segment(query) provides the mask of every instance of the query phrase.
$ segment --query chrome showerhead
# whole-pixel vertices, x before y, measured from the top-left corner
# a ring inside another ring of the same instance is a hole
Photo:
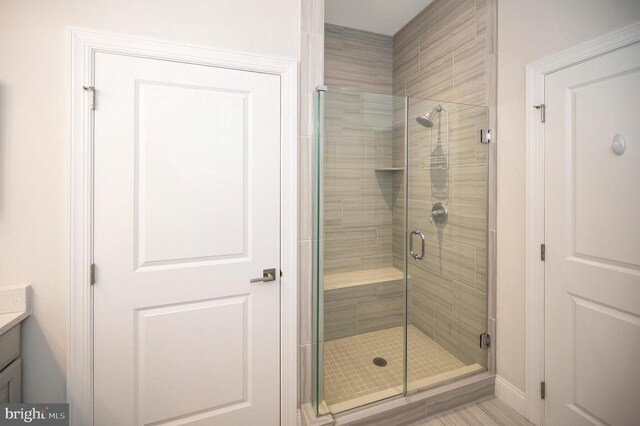
[[[428,128],[433,127],[433,123],[430,118],[430,114],[426,114],[423,116],[417,117],[416,120],[419,124],[423,126]]]
[[[421,125],[428,128],[433,127],[433,121],[434,117],[436,114],[441,112],[443,108],[441,105],[436,105],[438,106],[434,107],[432,111],[416,118],[416,121]]]

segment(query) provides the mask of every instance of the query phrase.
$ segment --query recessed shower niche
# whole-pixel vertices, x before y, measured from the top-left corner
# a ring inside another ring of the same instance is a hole
[[[487,221],[488,145],[481,142],[481,131],[488,129],[488,109],[486,104],[483,73],[473,69],[484,64],[484,34],[476,29],[476,3],[436,0],[391,36],[328,22],[325,26],[325,86],[319,88],[314,97],[315,140],[314,227],[313,405],[318,415],[339,413],[368,403],[441,385],[487,370],[487,350],[480,342],[487,329]],[[474,19],[473,30],[466,40],[440,40],[450,21],[437,22],[437,17],[454,19],[454,12]],[[458,85],[454,84],[454,52],[458,52]],[[431,39],[433,48],[442,52],[421,51]],[[437,15],[437,8],[447,5],[454,8]],[[449,53],[446,43],[457,43]],[[480,94],[474,83],[484,88]],[[434,24],[428,29],[423,21]]]

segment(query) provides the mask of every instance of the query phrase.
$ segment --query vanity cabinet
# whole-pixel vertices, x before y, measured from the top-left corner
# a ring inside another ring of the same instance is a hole
[[[20,324],[18,324],[6,332],[0,335],[0,403],[17,403],[21,402],[21,370],[20,347]]]

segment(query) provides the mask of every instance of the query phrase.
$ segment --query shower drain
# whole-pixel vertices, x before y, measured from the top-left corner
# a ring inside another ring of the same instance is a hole
[[[380,357],[377,357],[373,359],[373,364],[379,367],[384,367],[387,365],[387,361],[385,359]]]

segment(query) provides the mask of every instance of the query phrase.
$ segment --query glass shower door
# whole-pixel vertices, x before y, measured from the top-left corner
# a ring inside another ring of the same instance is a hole
[[[314,109],[316,114],[314,169],[313,277],[313,372],[312,401],[317,414],[338,413],[387,398],[430,387],[486,370],[487,356],[479,341],[487,326],[487,204],[488,146],[480,142],[480,132],[488,125],[488,109],[483,107],[331,88],[316,94]]]
[[[409,98],[407,125],[407,241],[409,254],[406,258],[407,278],[407,391],[422,389],[478,372],[486,370],[487,361],[486,349],[479,347],[480,335],[487,331],[487,204],[488,146],[480,141],[481,129],[488,129],[488,108],[447,102]]]
[[[404,205],[404,193],[399,193],[404,176],[404,136],[394,130],[404,129],[406,99],[389,95],[330,88],[316,94],[316,133],[314,215],[313,343],[314,371],[313,402],[318,414],[337,413],[404,393],[405,362],[406,286],[404,274],[404,222],[393,213],[396,205]]]

